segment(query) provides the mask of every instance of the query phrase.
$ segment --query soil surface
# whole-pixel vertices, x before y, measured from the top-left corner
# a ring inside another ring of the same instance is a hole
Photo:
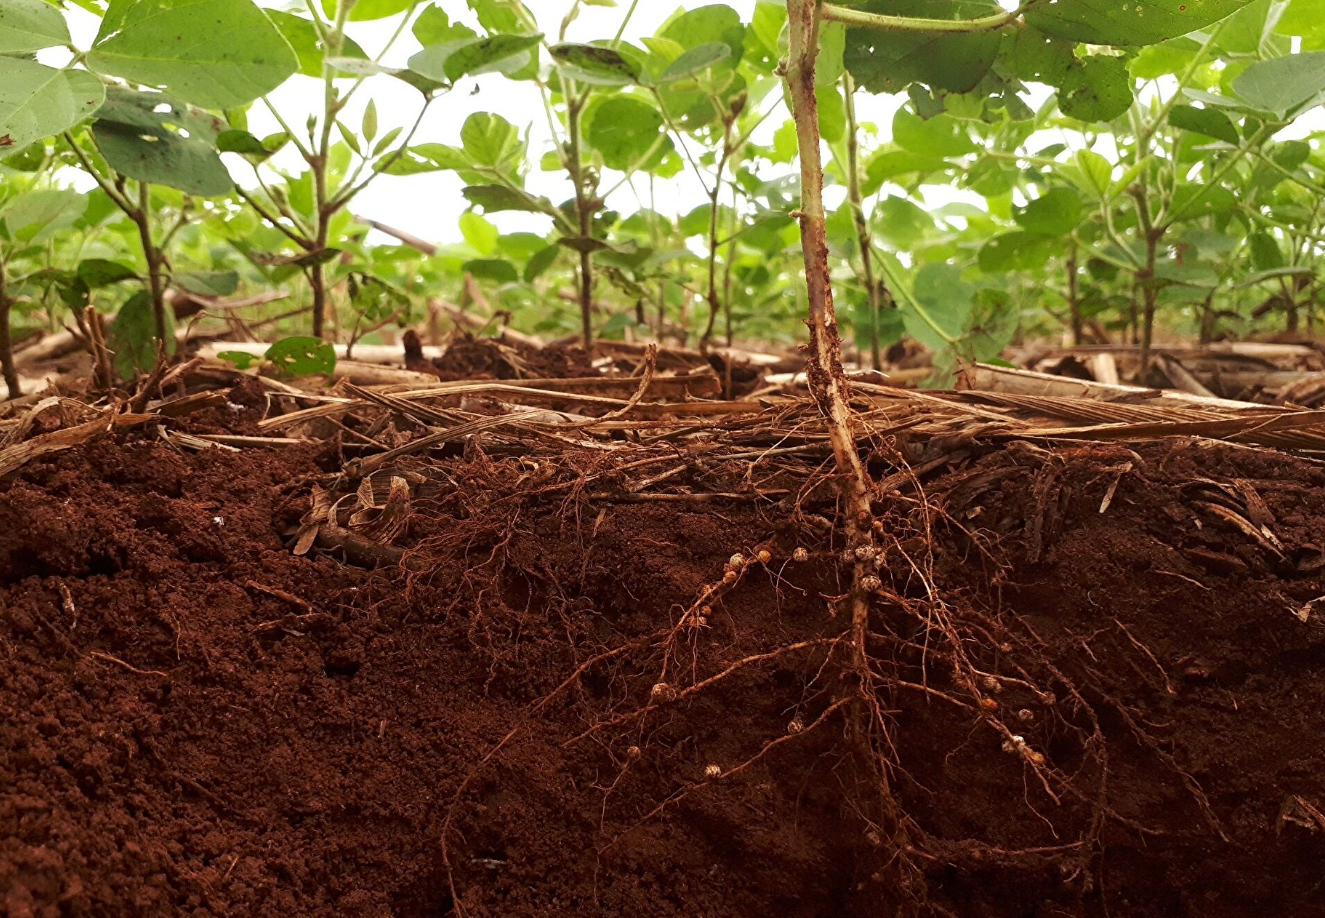
[[[144,434],[40,458],[0,485],[0,916],[327,916],[421,918],[463,913],[476,916],[845,916],[890,914],[921,894],[891,890],[819,643],[842,630],[831,601],[846,585],[827,519],[770,501],[649,502],[556,489],[530,460],[467,453],[429,461],[445,486],[417,504],[395,545],[408,551],[409,567],[365,570],[319,550],[300,558],[289,550],[316,480],[326,485],[343,460],[332,447],[181,453]],[[989,700],[1062,775],[1046,788],[1011,743],[952,697],[943,657],[913,658],[904,641],[893,655],[911,683],[884,694],[895,745],[894,792],[924,846],[925,912],[963,916],[1325,916],[1325,472],[1318,464],[1273,453],[1181,442],[1138,449],[982,447],[893,496],[899,540],[882,570],[880,633],[897,607],[925,598],[1019,637],[972,652],[990,674]],[[735,553],[770,552],[688,630],[667,662],[637,649],[674,625]],[[675,691],[760,653],[769,656],[689,695]],[[198,424],[246,429],[223,412]]]

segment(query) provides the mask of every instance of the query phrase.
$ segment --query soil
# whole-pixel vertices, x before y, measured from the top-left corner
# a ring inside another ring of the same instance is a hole
[[[955,916],[1325,916],[1325,607],[1325,469],[1279,453],[1178,442],[1137,449],[982,445],[887,499],[897,540],[884,565],[878,631],[895,636],[895,675],[912,677],[882,693],[892,725],[894,796],[909,818],[928,892],[889,888],[864,771],[855,766],[819,642],[841,632],[831,600],[846,588],[824,502],[812,512],[774,501],[639,502],[625,492],[574,492],[528,458],[489,456],[476,448],[426,461],[446,486],[417,504],[397,543],[411,563],[369,571],[317,550],[302,558],[289,550],[315,481],[329,485],[343,460],[333,447],[181,453],[142,433],[33,460],[0,489],[0,916],[449,916],[507,916],[844,916],[894,914],[898,905]],[[951,667],[902,640],[903,610],[924,599],[961,621],[989,623],[991,641],[970,653],[991,676],[987,698],[1062,775],[1047,786],[987,720],[952,702]],[[769,551],[678,640],[665,677],[648,639],[673,627],[735,552],[752,558]],[[675,691],[759,653],[770,656],[676,701]],[[247,429],[255,408],[196,419],[199,429]]]
[[[403,338],[405,368],[434,375],[445,381],[488,379],[564,378],[597,376],[601,374],[582,347],[564,344],[554,344],[536,348],[519,342],[505,343],[459,331],[454,334],[440,357],[430,359],[423,357],[421,341],[413,330],[408,330]]]

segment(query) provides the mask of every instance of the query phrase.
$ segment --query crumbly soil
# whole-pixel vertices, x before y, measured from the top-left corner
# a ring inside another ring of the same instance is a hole
[[[890,690],[895,796],[925,838],[926,900],[891,889],[841,711],[813,726],[839,692],[816,650],[780,653],[645,716],[660,659],[629,648],[672,626],[734,553],[771,552],[682,639],[669,679],[687,685],[747,657],[840,633],[831,598],[847,588],[825,516],[771,501],[649,502],[552,489],[528,460],[468,453],[429,460],[445,473],[446,489],[418,506],[398,545],[410,552],[410,569],[362,570],[324,552],[298,558],[289,549],[313,482],[341,468],[334,447],[181,453],[142,433],[38,459],[0,486],[0,916],[281,916],[415,917],[465,915],[698,917],[893,915],[899,905],[955,916],[1325,916],[1325,605],[1325,498],[1321,466],[1275,453],[1176,442],[1139,449],[976,447],[922,484],[936,515],[926,537],[899,542],[882,575],[894,597],[941,597],[1036,638],[1059,697],[1032,696],[1001,682],[994,701],[1066,777],[1050,797],[1026,763],[970,710],[951,703],[946,665],[897,655],[901,673],[936,691]],[[1108,768],[1073,728],[1096,715]],[[1259,539],[1209,505],[1223,502],[1264,525]],[[903,486],[895,497],[899,521],[911,519],[919,491]],[[1017,660],[993,648],[976,656],[1014,676]],[[925,566],[892,563],[924,552]]]

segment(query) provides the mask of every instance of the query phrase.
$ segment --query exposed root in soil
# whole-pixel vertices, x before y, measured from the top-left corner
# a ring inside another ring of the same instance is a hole
[[[383,864],[418,845],[369,915],[527,914],[641,911],[660,865],[684,864],[678,909],[736,881],[725,865],[758,873],[761,908],[812,889],[835,914],[1026,915],[1044,903],[1081,915],[1136,914],[1134,897],[1149,887],[1198,891],[1247,857],[1308,877],[1322,825],[1314,753],[1284,740],[1273,771],[1231,770],[1221,730],[1265,744],[1264,721],[1290,720],[1314,697],[1325,558],[1317,540],[1325,479],[1313,465],[1271,452],[1200,445],[1057,445],[1045,438],[1001,444],[982,417],[971,434],[952,415],[863,411],[856,456],[870,484],[868,541],[850,536],[823,422],[805,403],[773,405],[760,413],[659,417],[642,397],[653,381],[648,359],[633,390],[589,420],[528,411],[482,415],[438,395],[348,389],[355,408],[335,415],[294,402],[281,450],[235,450],[261,430],[263,398],[237,390],[179,423],[149,400],[139,414],[52,402],[8,424],[0,455],[19,476],[0,496],[0,649],[13,673],[1,695],[39,751],[57,744],[25,710],[83,710],[79,685],[100,705],[153,705],[152,721],[132,737],[81,739],[91,751],[0,759],[28,788],[67,774],[99,819],[124,820],[106,801],[147,800],[155,821],[188,805],[191,820],[218,820],[255,846],[328,837],[350,861],[362,830]],[[250,801],[263,776],[266,731],[291,749],[354,750],[319,772],[335,811],[291,769]],[[77,687],[50,700],[33,666]],[[30,848],[50,840],[2,807]],[[370,793],[382,820],[350,813],[359,794]],[[305,434],[337,423],[316,456]],[[36,901],[53,901],[44,880],[23,881]],[[713,913],[743,915],[737,889]],[[333,713],[301,720],[329,696]],[[1153,914],[1183,914],[1168,898]],[[277,914],[246,904],[231,914]]]

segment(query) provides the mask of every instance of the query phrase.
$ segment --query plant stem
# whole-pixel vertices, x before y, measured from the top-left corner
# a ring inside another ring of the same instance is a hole
[[[156,335],[164,347],[169,344],[165,297],[165,284],[162,269],[164,260],[162,252],[153,239],[152,230],[152,213],[149,183],[139,182],[138,204],[129,215],[137,227],[147,268],[148,288],[152,306]]]
[[[723,175],[728,159],[731,154],[731,120],[726,120],[724,126],[723,144],[717,165],[717,170],[714,184],[709,193],[710,212],[708,239],[707,290],[706,298],[710,309],[707,325],[699,343],[701,353],[707,352],[721,306],[717,285],[717,260],[719,245],[719,200],[723,185]]]
[[[1144,235],[1146,246],[1146,258],[1144,266],[1136,272],[1136,278],[1141,287],[1143,296],[1143,307],[1140,343],[1140,384],[1145,385],[1150,366],[1154,321],[1157,304],[1158,289],[1155,283],[1155,272],[1159,243],[1166,229],[1153,225],[1149,204],[1142,187],[1134,186],[1130,191],[1135,201],[1139,226]]]
[[[1079,303],[1078,251],[1075,238],[1070,246],[1069,253],[1066,263],[1068,289],[1067,298],[1070,314],[1072,340],[1073,346],[1079,346],[1083,343],[1084,329],[1084,320]]]
[[[586,242],[592,237],[592,211],[582,165],[580,140],[581,116],[588,95],[567,95],[567,167],[575,189],[575,203],[580,239]],[[583,345],[587,351],[593,348],[592,308],[594,281],[593,277],[592,252],[583,243],[579,253],[579,302],[581,314],[581,330]]]
[[[796,127],[801,167],[801,201],[799,217],[806,277],[810,340],[807,379],[812,396],[827,421],[847,522],[848,548],[852,550],[872,544],[872,514],[869,498],[869,479],[855,444],[848,384],[841,363],[841,340],[833,304],[823,196],[823,175],[815,84],[820,18],[817,0],[787,0],[790,42],[786,73],[787,93]],[[861,583],[867,571],[863,562],[854,563],[854,582],[851,598],[851,613],[853,649],[860,679],[866,679],[869,598]]]
[[[871,366],[876,370],[882,369],[882,357],[879,330],[882,306],[886,291],[882,279],[875,278],[869,227],[864,211],[860,172],[858,127],[854,102],[855,82],[849,73],[844,73],[843,78],[847,126],[846,147],[846,168],[848,183],[848,199],[852,209],[861,264],[861,278],[866,289],[869,304]]]
[[[1019,19],[1020,10],[971,19],[939,19],[869,13],[824,2],[818,9],[818,17],[824,20],[877,31],[935,33],[967,33],[993,31],[1015,23]]]
[[[6,267],[4,261],[0,258],[0,365],[8,391],[8,399],[12,400],[22,396],[21,387],[14,360],[11,327],[11,313],[13,301],[8,295],[6,285]]]
[[[352,3],[338,3],[334,22],[328,26],[324,39],[326,57],[323,67],[323,109],[320,129],[314,149],[304,156],[312,172],[316,226],[312,254],[319,255],[326,249],[329,241],[330,221],[336,210],[330,205],[328,176],[332,131],[343,102],[338,96],[335,86],[336,71],[329,59],[340,55],[344,42],[344,28]],[[328,300],[324,261],[316,257],[306,271],[312,297],[312,336],[324,338]],[[315,4],[310,0],[307,4],[311,11]]]

